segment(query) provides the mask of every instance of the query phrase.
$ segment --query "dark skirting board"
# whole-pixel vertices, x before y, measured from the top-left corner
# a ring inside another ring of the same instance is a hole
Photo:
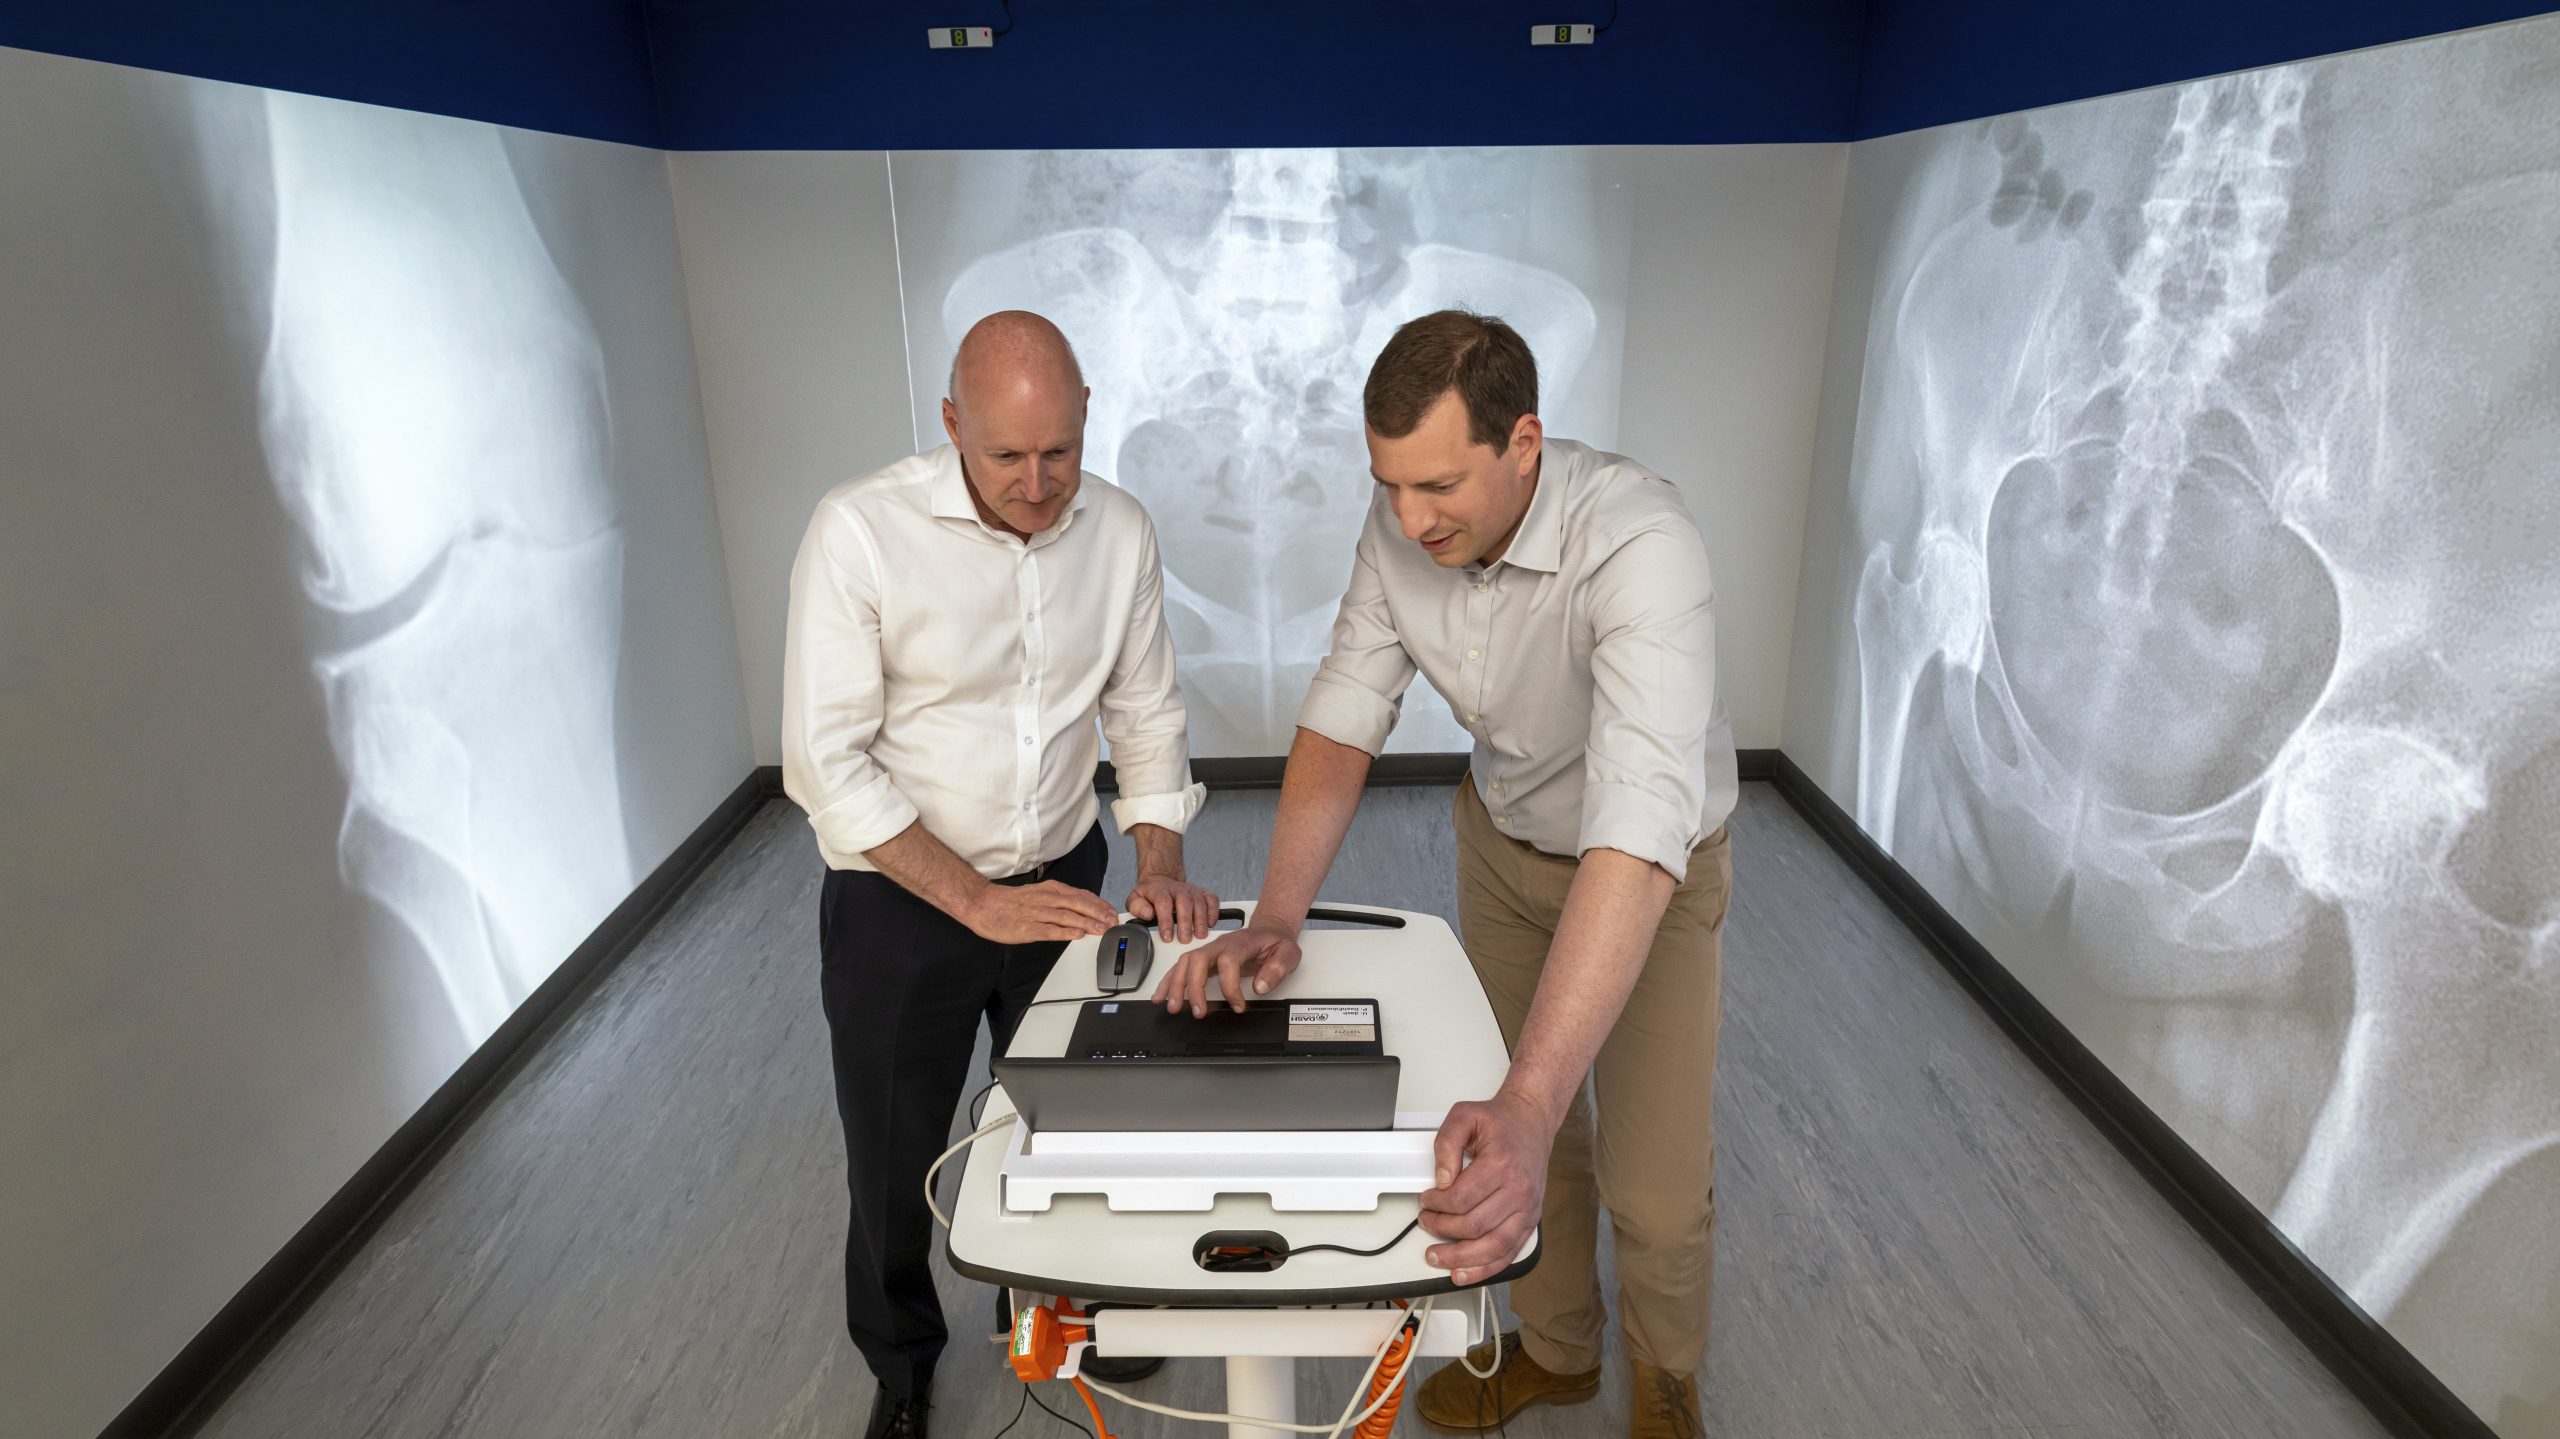
[[[102,1432],[103,1439],[133,1439],[183,1433],[209,1412],[371,1231],[467,1126],[480,1108],[576,1009],[576,1002],[614,967],[683,888],[766,802],[778,781],[778,770],[751,774],[614,910],[197,1334]]]
[[[1389,753],[1373,759],[1367,783],[1372,787],[1453,783],[1466,773],[1470,756],[1462,752]],[[1205,757],[1192,760],[1193,776],[1210,790],[1279,788],[1286,760],[1278,757]],[[1780,752],[1771,749],[1737,751],[1738,778],[1747,781],[1772,779]],[[1098,765],[1096,788],[1116,793],[1116,780],[1108,760]]]
[[[2350,1390],[2391,1430],[2418,1439],[2495,1439],[2491,1432],[2436,1377],[2291,1245],[2274,1226],[2145,1105],[1791,761],[1775,750],[1745,750],[1738,755],[1741,778],[1769,781],[1912,931],[1979,1005]],[[781,785],[778,766],[753,772],[232,1300],[103,1432],[115,1438],[186,1433],[215,1406],[504,1084],[568,1018],[667,905]],[[1464,753],[1383,756],[1370,777],[1375,786],[1448,784],[1466,773]],[[1195,760],[1195,775],[1212,789],[1269,789],[1281,781],[1281,759]],[[1114,788],[1107,763],[1096,776],[1098,789]]]
[[[2414,1356],[2291,1243],[2279,1229],[2151,1109],[1803,771],[1783,754],[1772,752],[1774,787],[1886,903],[1989,1016],[2197,1231],[2321,1362],[2385,1424],[2409,1439],[2496,1439],[2495,1433]]]

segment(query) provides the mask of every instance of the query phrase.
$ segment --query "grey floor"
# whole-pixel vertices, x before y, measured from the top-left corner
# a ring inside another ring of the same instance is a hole
[[[1779,796],[1754,783],[1737,816],[1719,1101],[1719,1275],[1705,1414],[1718,1439],[1999,1436],[2003,1439],[2344,1439],[2385,1433],[1975,1008]],[[815,896],[821,869],[796,809],[769,804],[406,1199],[201,1430],[215,1439],[375,1436],[839,1436],[860,1434],[872,1384],[840,1331],[841,1160],[815,983]],[[1448,789],[1395,789],[1370,795],[1327,896],[1451,914]],[[989,1439],[1022,1396],[994,1353],[956,1343],[939,1379],[934,1426],[943,1439]],[[1273,795],[1219,794],[1192,839],[1194,875],[1225,893],[1250,894]],[[1614,1352],[1602,1397],[1580,1408],[1531,1410],[1510,1432],[1523,1437],[1625,1433],[1627,1382]],[[1215,1408],[1217,1368],[1181,1360],[1141,1388],[1162,1403]],[[1358,1367],[1307,1365],[1301,1414],[1334,1413]],[[989,1291],[944,1272],[945,1306],[968,1326],[985,1322]],[[1123,1410],[1112,1425],[1127,1436],[1215,1432]],[[1034,1409],[1011,1439],[1068,1433]],[[1113,885],[1127,884],[1127,853],[1116,849]]]

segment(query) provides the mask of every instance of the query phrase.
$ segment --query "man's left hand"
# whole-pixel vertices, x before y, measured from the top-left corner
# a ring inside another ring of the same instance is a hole
[[[1143,877],[1127,896],[1124,908],[1137,919],[1153,922],[1159,934],[1181,944],[1204,938],[1214,931],[1220,903],[1215,893],[1176,877],[1158,875]]]
[[[1487,1102],[1465,1101],[1452,1106],[1435,1140],[1435,1187],[1421,1194],[1421,1227],[1434,1237],[1449,1241],[1426,1250],[1426,1263],[1451,1270],[1451,1282],[1462,1287],[1491,1278],[1517,1257],[1539,1220],[1555,1127],[1530,1101],[1506,1089]]]

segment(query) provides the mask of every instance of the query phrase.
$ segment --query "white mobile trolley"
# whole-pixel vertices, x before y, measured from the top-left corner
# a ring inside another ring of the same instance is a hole
[[[1212,1272],[1194,1257],[1210,1234],[1276,1235],[1291,1249],[1322,1243],[1369,1251],[1387,1243],[1417,1215],[1417,1194],[1432,1183],[1432,1135],[1451,1104],[1494,1095],[1509,1059],[1492,1011],[1449,925],[1433,916],[1373,907],[1318,904],[1310,920],[1352,922],[1303,933],[1301,966],[1265,999],[1357,995],[1378,1001],[1382,1048],[1400,1061],[1395,1129],[1335,1134],[1220,1132],[1185,1135],[1031,1134],[1018,1120],[970,1142],[947,1244],[953,1268],[963,1275],[1022,1291],[1022,1299],[1071,1295],[1091,1305],[1090,1347],[1099,1354],[1224,1357],[1230,1414],[1295,1423],[1295,1360],[1302,1356],[1370,1357],[1406,1318],[1383,1301],[1457,1295],[1446,1272],[1423,1262],[1431,1237],[1416,1229],[1377,1256],[1298,1252],[1267,1272]],[[1455,1356],[1477,1341],[1473,1289],[1435,1306],[1413,1340],[1413,1356]],[[1028,1011],[1006,1052],[1014,1057],[1062,1055],[1079,1006],[1041,1003]],[[1094,996],[1095,940],[1068,945],[1037,996],[1043,1001]],[[1142,1002],[1188,946],[1159,940],[1149,976],[1122,1000]],[[1526,1272],[1537,1256],[1534,1234],[1518,1258],[1489,1284]],[[1014,1109],[1000,1086],[988,1098],[990,1122]],[[1231,1436],[1276,1439],[1280,1431],[1234,1423]]]

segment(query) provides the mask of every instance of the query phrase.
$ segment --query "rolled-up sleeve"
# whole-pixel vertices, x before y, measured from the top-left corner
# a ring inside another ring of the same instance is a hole
[[[1191,780],[1187,744],[1187,708],[1178,686],[1174,649],[1163,614],[1163,579],[1158,544],[1151,523],[1141,517],[1141,556],[1132,580],[1136,589],[1121,647],[1100,698],[1100,720],[1109,748],[1120,795],[1110,807],[1115,824],[1124,835],[1136,824],[1152,824],[1177,833],[1185,831],[1205,803],[1206,787]]]
[[[832,502],[818,508],[792,568],[786,642],[781,750],[785,793],[806,811],[828,864],[844,869],[853,857],[893,839],[918,819],[918,810],[867,752],[882,723],[885,705],[879,614],[879,564],[876,550],[858,518]]]
[[[1668,525],[1640,531],[1617,547],[1593,573],[1587,590],[1595,632],[1592,711],[1586,753],[1579,849],[1611,848],[1651,862],[1681,881],[1692,849],[1703,839],[1707,742],[1716,704],[1712,581],[1702,539],[1687,525]]]
[[[1333,628],[1331,650],[1318,667],[1296,722],[1297,726],[1377,757],[1399,718],[1401,697],[1416,674],[1416,665],[1403,645],[1389,610],[1377,562],[1378,535],[1374,523],[1364,524],[1356,550],[1352,577]]]

